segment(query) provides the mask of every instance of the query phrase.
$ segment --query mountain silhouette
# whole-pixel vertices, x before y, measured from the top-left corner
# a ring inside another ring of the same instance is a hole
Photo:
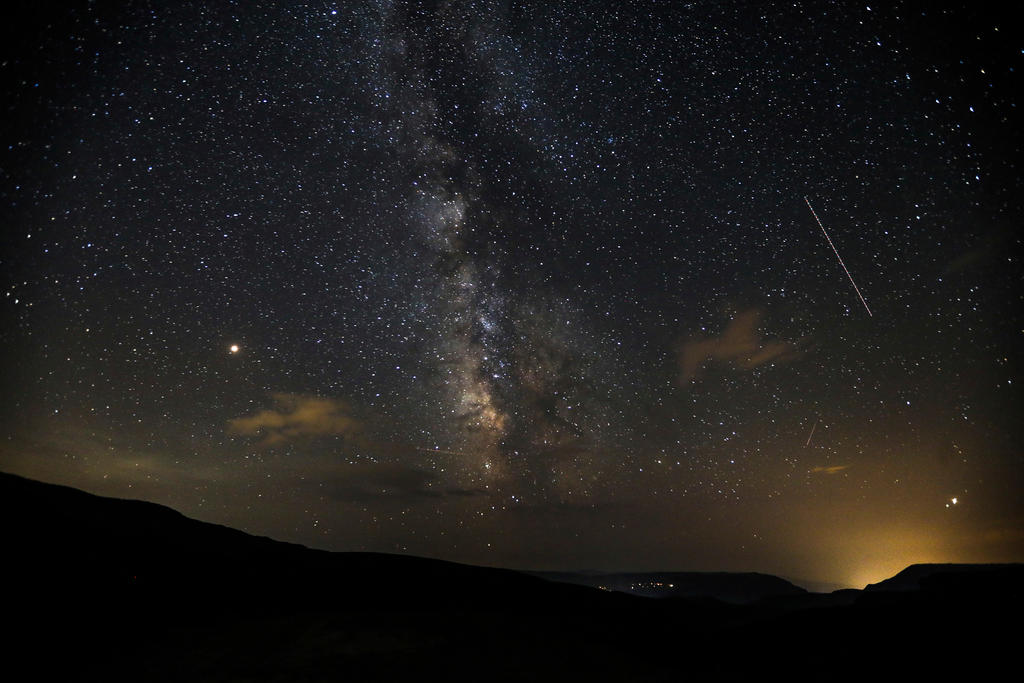
[[[132,601],[150,600],[163,603],[166,609],[201,598],[204,609],[247,607],[258,594],[260,610],[290,609],[308,602],[322,607],[427,609],[452,608],[485,602],[492,606],[543,604],[592,600],[594,591],[550,582],[511,570],[469,566],[435,559],[377,553],[334,553],[254,536],[226,527],[190,519],[171,509],[155,503],[99,497],[68,487],[46,484],[0,472],[0,514],[11,523],[4,543],[10,560],[4,568],[7,578],[30,584],[45,584],[49,593],[75,592],[84,584],[105,591],[109,599],[131,596]],[[627,601],[626,596],[600,597],[607,603]]]
[[[865,592],[911,592],[920,591],[954,593],[965,589],[974,592],[1009,594],[1017,593],[1018,598],[1024,587],[1019,581],[1024,565],[1018,564],[999,565],[983,564],[916,564],[908,567],[893,576],[878,583],[865,586]]]
[[[323,552],[193,520],[159,504],[107,498],[0,472],[0,518],[4,519],[0,573],[5,617],[12,633],[4,642],[8,672],[30,671],[33,680],[234,681],[408,680],[487,681],[607,680],[611,681],[747,680],[764,676],[797,680],[852,680],[963,675],[983,679],[1014,663],[1017,633],[1006,621],[1022,608],[1022,565],[915,565],[869,588],[815,595],[769,575],[677,572],[599,574],[580,572],[525,573],[401,555]]]

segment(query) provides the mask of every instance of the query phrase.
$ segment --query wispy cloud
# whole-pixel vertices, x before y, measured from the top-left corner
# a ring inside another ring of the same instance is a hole
[[[834,465],[830,466],[819,466],[813,467],[810,471],[811,473],[833,475],[849,468],[849,465]]]
[[[738,314],[731,320],[722,334],[718,337],[693,339],[682,346],[679,356],[682,376],[685,381],[694,380],[708,361],[720,361],[731,362],[744,369],[751,369],[772,361],[778,361],[791,356],[796,350],[795,345],[787,342],[763,340],[758,328],[762,312],[757,309],[751,309]]]
[[[262,436],[262,445],[275,445],[299,438],[335,436],[351,437],[361,432],[361,422],[351,415],[350,407],[344,402],[336,399],[314,396],[280,393],[272,395],[275,408],[262,410],[252,415],[228,420],[228,433],[245,436]]]

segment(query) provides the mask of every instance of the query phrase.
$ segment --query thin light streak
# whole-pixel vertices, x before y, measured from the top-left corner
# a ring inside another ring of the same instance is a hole
[[[826,238],[830,246],[833,250],[840,264],[846,273],[857,294],[868,313],[872,317],[872,313],[859,289],[853,279],[850,273],[829,236],[820,219],[811,205],[806,195],[804,198],[811,212]]]
[[[813,426],[809,436],[805,444],[805,448],[809,446],[817,425],[818,424],[818,420],[817,419]]]

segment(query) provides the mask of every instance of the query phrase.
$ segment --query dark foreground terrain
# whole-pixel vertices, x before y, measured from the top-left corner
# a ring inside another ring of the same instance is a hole
[[[528,574],[404,556],[316,551],[193,520],[156,504],[98,497],[76,490],[0,473],[4,621],[16,634],[3,642],[4,680],[262,681],[547,680],[683,681],[688,680],[886,680],[965,676],[974,681],[1017,676],[1024,565],[917,565],[865,590],[812,595],[775,577],[755,574]],[[655,600],[630,593],[665,595]]]

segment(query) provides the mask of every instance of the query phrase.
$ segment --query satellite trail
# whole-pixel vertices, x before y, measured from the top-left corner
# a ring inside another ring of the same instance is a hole
[[[840,264],[846,273],[858,296],[870,316],[873,317],[869,307],[847,268],[844,263],[821,221],[814,210],[806,195],[804,198],[810,210],[834,252]]]

